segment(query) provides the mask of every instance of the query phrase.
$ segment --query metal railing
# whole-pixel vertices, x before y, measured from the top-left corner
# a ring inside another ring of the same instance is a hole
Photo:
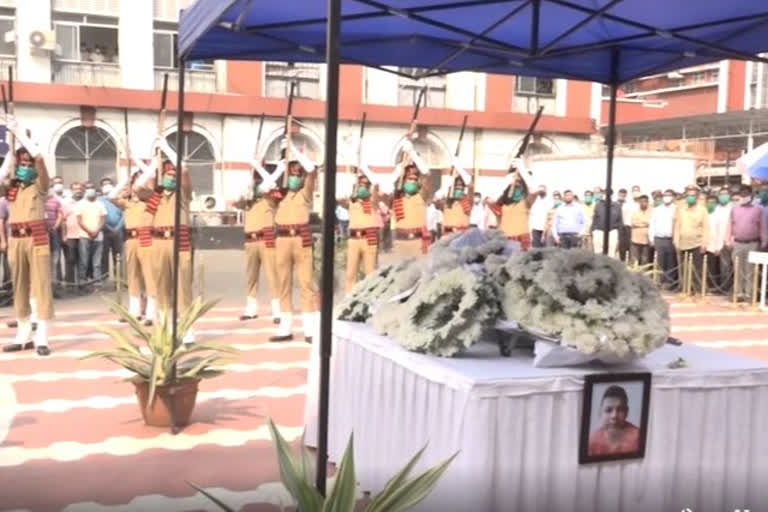
[[[110,63],[54,61],[54,75],[53,79],[54,83],[72,84],[94,86],[119,87],[122,85],[121,71],[119,65],[115,63]]]
[[[185,73],[185,90],[193,92],[213,93],[217,91],[217,78],[215,70],[203,70],[187,69]],[[162,89],[163,83],[163,74],[169,73],[168,90],[178,90],[178,72],[174,70],[155,69],[155,89]]]
[[[9,56],[0,56],[0,80],[4,81],[8,81],[8,71],[10,66],[16,67],[16,58]]]

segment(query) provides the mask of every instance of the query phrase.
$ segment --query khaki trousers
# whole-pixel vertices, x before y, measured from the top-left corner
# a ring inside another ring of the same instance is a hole
[[[127,283],[129,295],[133,297],[139,297],[145,292],[147,296],[156,297],[156,287],[152,272],[152,247],[141,247],[138,239],[125,240],[124,247]]]
[[[412,258],[417,258],[423,256],[423,242],[420,237],[412,240],[393,240],[393,246],[394,252],[398,257],[401,260]]]
[[[269,291],[272,298],[276,298],[278,293],[277,278],[275,266],[275,248],[268,248],[263,241],[245,243],[247,291],[247,296],[253,298],[258,298],[259,294],[259,282],[260,270],[263,265]]]
[[[159,311],[169,315],[172,307],[173,270],[173,240],[163,240],[155,239],[151,248],[151,255],[153,266],[153,275],[156,281],[157,291],[157,303]],[[178,309],[180,318],[186,312],[192,301],[192,268],[190,251],[179,251]]]
[[[356,285],[360,263],[362,262],[364,276],[370,275],[375,270],[377,262],[377,246],[369,244],[366,238],[349,238],[348,243],[346,277],[346,291],[350,290]]]
[[[43,321],[53,319],[54,315],[52,296],[50,264],[50,248],[48,244],[35,246],[32,237],[26,238],[10,238],[8,242],[8,254],[11,271],[14,300],[14,308],[17,318],[24,319],[31,315],[30,296],[36,300],[37,308],[37,318]]]
[[[302,240],[300,236],[293,237],[276,237],[275,263],[281,312],[290,313],[294,311],[292,300],[293,280],[294,276],[299,282],[301,309],[303,313],[310,313],[318,310],[318,299],[313,280],[313,258],[312,247],[302,247]]]

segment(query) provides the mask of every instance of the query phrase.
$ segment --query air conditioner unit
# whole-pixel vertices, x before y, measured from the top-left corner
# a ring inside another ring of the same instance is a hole
[[[31,50],[46,51],[54,51],[56,48],[56,35],[54,31],[46,30],[35,30],[29,33],[29,42]]]
[[[190,210],[202,213],[213,212],[222,212],[227,210],[227,204],[225,199],[221,196],[214,194],[205,194],[201,195],[197,195],[190,204]]]

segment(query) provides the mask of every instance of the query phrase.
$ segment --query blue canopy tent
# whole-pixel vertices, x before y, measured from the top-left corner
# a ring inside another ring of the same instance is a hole
[[[202,59],[261,60],[328,63],[326,120],[321,327],[321,356],[317,487],[324,492],[326,474],[329,359],[331,354],[332,299],[334,237],[333,233],[338,115],[339,63],[354,63],[372,67],[399,66],[425,69],[417,78],[460,71],[566,78],[606,83],[612,88],[607,143],[606,211],[610,212],[617,86],[638,77],[727,58],[766,61],[755,54],[768,50],[768,5],[756,0],[698,0],[694,2],[670,2],[662,0],[346,0],[271,2],[248,0],[199,0],[180,17],[179,46],[181,82],[178,111],[180,125],[183,112],[183,62]],[[608,229],[603,250],[608,248]]]

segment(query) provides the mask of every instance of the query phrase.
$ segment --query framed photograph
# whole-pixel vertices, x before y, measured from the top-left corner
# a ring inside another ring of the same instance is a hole
[[[645,454],[651,387],[651,373],[624,373],[622,374],[592,374],[585,376],[579,452],[579,463],[582,464],[629,459],[643,458]]]

